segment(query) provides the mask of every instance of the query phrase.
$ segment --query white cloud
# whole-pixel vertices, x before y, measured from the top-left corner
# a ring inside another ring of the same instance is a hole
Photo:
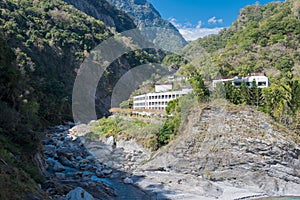
[[[177,28],[184,38],[188,41],[192,41],[197,39],[203,37],[213,34],[215,34],[220,33],[218,32],[224,28],[201,28],[203,24],[203,23],[200,19],[200,22],[199,20],[196,26],[194,26],[189,22],[187,22],[184,24],[179,23],[175,18],[170,18],[169,21]],[[210,20],[216,23],[221,23],[224,21],[221,19],[217,19],[214,17]]]
[[[192,27],[194,25],[190,22],[186,22],[184,25],[184,27]]]
[[[196,29],[200,29],[203,23],[201,22],[203,21],[198,21],[198,23],[196,27]]]
[[[182,35],[187,41],[192,41],[212,34],[216,34],[220,32],[223,28],[191,28],[186,28],[184,29],[179,29],[179,31]]]
[[[177,29],[179,29],[183,27],[182,24],[178,23],[176,19],[174,18],[169,18],[169,22],[173,24]]]
[[[215,17],[210,18],[208,21],[209,25],[210,24],[223,23],[223,19],[218,19],[214,16]]]

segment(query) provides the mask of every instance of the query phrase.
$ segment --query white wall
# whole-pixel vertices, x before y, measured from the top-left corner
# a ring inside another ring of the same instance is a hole
[[[164,85],[155,85],[155,92],[165,92],[173,89],[173,85],[171,84],[166,84]]]

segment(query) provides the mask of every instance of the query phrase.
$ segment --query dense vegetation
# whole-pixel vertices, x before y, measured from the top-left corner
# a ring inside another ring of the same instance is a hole
[[[32,130],[35,129],[39,126],[39,119],[36,108],[35,110],[36,101],[30,97],[26,89],[27,86],[16,64],[16,57],[5,41],[1,32],[0,37],[0,88],[1,92],[0,97],[0,175],[0,199],[29,199],[33,196],[25,196],[29,193],[36,193],[33,195],[46,198],[43,193],[37,193],[37,183],[42,183],[43,179],[38,168],[36,166],[36,156],[38,156],[41,149],[41,145],[39,135]]]
[[[252,6],[248,6],[241,10],[237,21],[233,23],[229,29],[222,30],[219,34],[206,37],[198,40],[192,43],[183,50],[184,55],[188,56],[194,53],[193,50],[203,48],[202,56],[206,59],[197,59],[194,67],[187,65],[183,65],[179,71],[190,74],[197,73],[202,75],[206,80],[238,76],[246,76],[252,73],[264,73],[270,78],[271,86],[262,90],[255,87],[249,89],[244,85],[239,88],[234,88],[227,84],[224,88],[216,88],[220,92],[226,92],[226,97],[231,102],[237,104],[245,104],[258,106],[259,109],[269,114],[276,119],[290,125],[296,123],[299,116],[299,85],[300,53],[299,45],[300,43],[300,33],[299,2],[291,0],[281,3],[272,3],[262,6],[258,4]]]
[[[16,61],[19,70],[28,86],[29,87],[23,89],[27,91],[29,98],[34,99],[36,103],[32,103],[32,109],[36,110],[44,121],[48,121],[58,123],[64,119],[71,119],[71,95],[73,82],[76,76],[75,70],[79,67],[81,62],[91,49],[103,40],[113,34],[106,28],[102,22],[94,19],[80,12],[62,1],[48,2],[50,1],[38,1],[34,2],[26,1],[0,1],[1,10],[0,15],[0,27],[10,47],[12,47],[16,56]]]
[[[34,1],[18,0],[0,1],[0,91],[0,157],[0,199],[35,199],[30,194],[42,198],[43,194],[38,193],[37,183],[43,182],[43,178],[40,174],[41,167],[36,167],[43,159],[39,132],[53,124],[59,124],[65,121],[72,120],[71,105],[73,84],[82,61],[89,55],[91,50],[104,40],[116,34],[116,30],[124,30],[135,26],[133,21],[121,11],[103,9],[112,9],[109,5],[98,8],[98,12],[106,13],[108,18],[112,15],[118,13],[118,16],[113,16],[109,19],[118,19],[114,23],[115,29],[109,28],[102,22],[76,9],[62,0],[51,1],[41,0]],[[137,51],[126,55],[116,61],[107,71],[109,80],[106,80],[104,94],[108,95],[115,82],[131,67],[146,62],[154,57],[148,53],[141,51]]]
[[[167,55],[164,60],[164,64],[172,66],[180,66],[177,73],[190,77],[189,81],[194,91],[193,96],[188,99],[197,99],[197,102],[205,102],[216,99],[225,98],[230,102],[234,104],[242,104],[252,106],[268,114],[291,129],[299,132],[300,116],[300,78],[299,74],[300,64],[300,20],[299,13],[300,6],[298,1],[287,1],[283,3],[270,3],[264,6],[257,4],[252,6],[248,6],[242,10],[236,22],[234,22],[230,28],[222,30],[219,34],[205,37],[191,43],[183,49],[182,54],[184,58],[188,58],[188,62],[178,55]],[[179,101],[173,101],[169,103],[167,110],[169,116],[160,130],[158,140],[161,146],[167,144],[175,135],[179,133],[180,125],[184,122],[185,118],[180,115],[181,111],[184,104]],[[271,86],[263,89],[258,88],[256,84],[252,83],[251,89],[244,82],[238,89],[229,83],[224,85],[220,84],[213,91],[207,92],[212,79],[223,78],[237,76],[246,76],[252,73],[264,73],[270,78]]]
[[[299,66],[300,57],[299,56],[300,27],[299,12],[299,2],[295,1],[289,1],[282,3],[270,3],[264,6],[258,5],[248,6],[243,9],[240,14],[237,21],[233,23],[229,29],[225,29],[219,34],[200,39],[192,43],[187,49],[193,48],[195,46],[202,46],[207,52],[211,54],[212,60],[219,70],[221,76],[225,76],[239,75],[244,76],[250,73],[257,72],[265,72],[269,75],[276,75],[276,71],[283,67],[281,62],[289,61],[294,63],[295,67]]]
[[[105,28],[104,24],[76,10],[62,1],[10,1],[0,1],[0,78],[0,86],[1,90],[0,101],[0,114],[1,175],[0,182],[1,188],[0,199],[33,199],[35,195],[41,198],[45,195],[38,192],[37,183],[43,183],[43,178],[40,173],[42,169],[37,167],[42,162],[43,156],[41,152],[42,147],[38,133],[45,125],[59,123],[63,120],[71,120],[71,94],[73,81],[76,75],[75,69],[83,59],[86,53],[98,43],[112,34]]]
[[[93,139],[98,139],[102,137],[107,137],[114,136],[115,139],[122,140],[120,139],[128,140],[133,139],[138,142],[142,144],[145,148],[149,148],[153,150],[157,150],[158,146],[159,146],[157,136],[159,129],[161,125],[158,123],[152,123],[146,120],[142,120],[138,118],[130,118],[122,116],[118,116],[113,118],[102,118],[96,122],[92,123],[93,128],[91,133],[87,134],[86,137]],[[151,119],[154,120],[156,119]]]

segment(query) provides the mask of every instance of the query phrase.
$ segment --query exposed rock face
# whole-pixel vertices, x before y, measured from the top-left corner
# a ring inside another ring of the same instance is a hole
[[[82,172],[76,172],[83,177],[109,177],[113,179],[121,176],[115,170],[128,172],[123,174],[120,181],[128,186],[137,185],[144,189],[153,199],[203,199],[207,200],[218,199],[249,199],[255,197],[259,197],[283,195],[299,195],[300,179],[299,159],[300,151],[298,136],[277,123],[266,115],[246,106],[228,106],[204,105],[203,107],[191,111],[182,128],[178,137],[167,146],[156,152],[152,152],[144,148],[133,140],[118,140],[112,137],[93,140],[87,138],[80,132],[89,133],[92,125],[79,125],[69,130],[71,134],[66,134],[80,145],[79,149],[83,147],[90,151],[88,155],[76,153],[72,154],[64,148],[56,146],[62,143],[61,139],[50,142],[46,148],[51,149],[56,145],[55,155],[61,158],[56,160],[67,168],[68,164],[65,160],[70,160],[77,168],[90,166]],[[56,179],[65,179],[59,166],[55,173]],[[98,163],[95,171],[92,166],[94,162]],[[79,152],[72,145],[71,152]],[[124,199],[129,198],[124,193]],[[93,172],[87,175],[86,171]],[[79,127],[85,127],[82,131]]]
[[[135,23],[142,32],[151,41],[160,46],[166,47],[166,48],[178,50],[185,46],[187,43],[176,28],[169,22],[161,18],[159,13],[150,3],[145,0],[108,0],[111,4],[115,6],[119,9],[127,13],[133,17]],[[162,28],[157,31],[154,30],[150,31],[145,27],[158,27]],[[162,33],[163,29],[167,29],[165,33]]]
[[[80,187],[77,187],[77,188],[69,192],[66,196],[65,200],[94,200],[93,196]]]
[[[82,1],[74,0],[63,0],[66,2],[70,4],[75,6],[78,9],[93,17],[102,21],[109,27],[114,27],[119,32],[132,29],[136,27],[133,21],[128,15],[123,12],[118,10],[104,0],[99,0],[95,1],[91,0]]]
[[[199,177],[217,184],[220,188],[220,190],[213,192],[221,197],[224,189],[222,183],[230,184],[236,188],[243,188],[245,189],[256,188],[256,192],[263,194],[272,195],[299,194],[300,180],[300,167],[299,163],[300,147],[296,134],[277,124],[269,116],[246,107],[229,107],[225,108],[219,107],[207,107],[200,111],[196,111],[192,112],[181,131],[182,132],[178,139],[159,152],[152,160],[143,167],[146,171],[161,168],[167,171],[176,172],[180,174],[190,174]]]

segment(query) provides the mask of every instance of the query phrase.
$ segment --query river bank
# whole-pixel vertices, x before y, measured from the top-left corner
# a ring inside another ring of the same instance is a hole
[[[45,174],[48,180],[43,184],[41,186],[53,199],[60,200],[68,199],[68,196],[74,198],[84,194],[84,199],[114,200],[129,199],[146,199],[144,200],[151,199],[150,195],[146,193],[136,186],[128,183],[130,183],[129,175],[125,172],[114,169],[104,163],[99,162],[86,148],[80,138],[74,138],[68,131],[72,126],[72,124],[68,125],[54,127],[50,130],[46,132],[43,142],[44,146],[45,159],[47,164],[47,170]]]
[[[83,124],[73,127],[69,125],[56,127],[46,133],[46,137],[44,141],[46,160],[48,167],[48,175],[51,184],[44,188],[55,199],[65,199],[72,190],[81,187],[95,199],[152,199],[162,200],[167,199],[212,200],[216,199],[227,200],[245,200],[275,196],[299,196],[300,181],[299,172],[299,146],[292,138],[293,134],[289,130],[277,127],[273,120],[267,116],[256,111],[243,109],[233,109],[220,113],[219,108],[206,108],[203,110],[192,113],[181,131],[185,133],[180,135],[169,144],[157,151],[151,151],[132,139],[125,140],[116,138],[112,136],[95,139],[84,137],[87,133],[91,132],[92,126]],[[223,123],[219,123],[221,119]]]

